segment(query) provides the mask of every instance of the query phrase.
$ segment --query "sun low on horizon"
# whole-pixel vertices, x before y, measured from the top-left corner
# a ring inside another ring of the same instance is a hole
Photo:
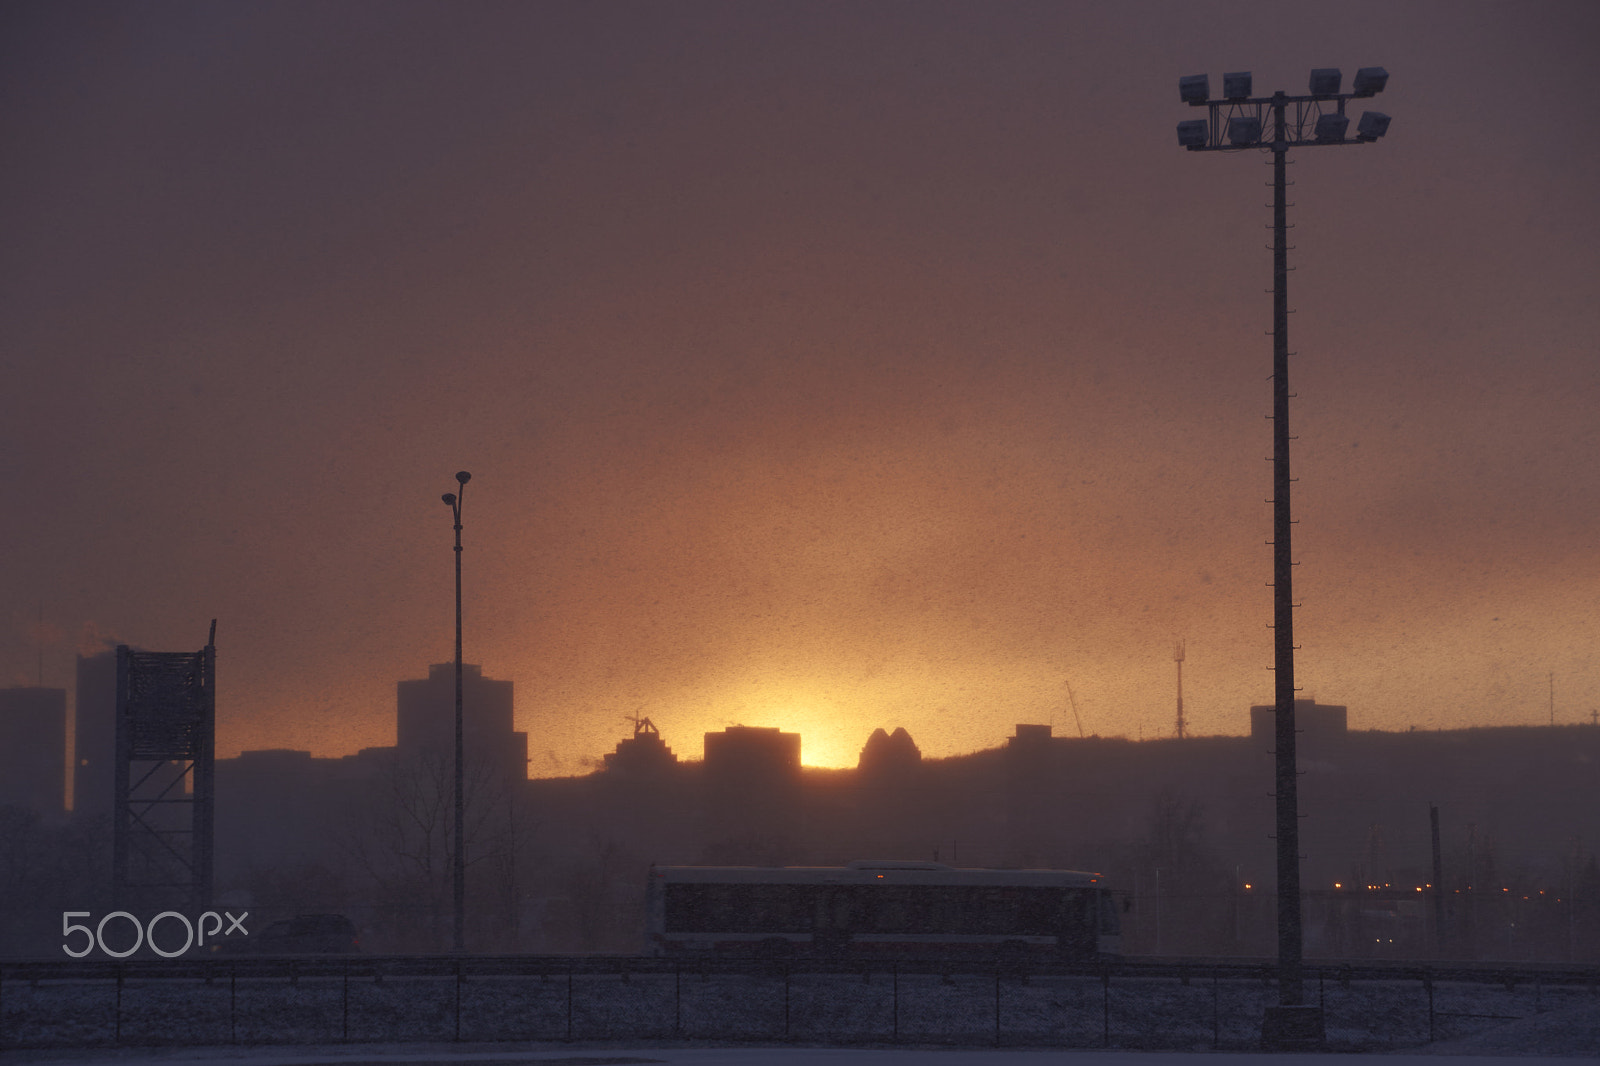
[[[704,734],[738,723],[799,732],[806,766],[852,767],[872,730],[905,728],[927,759],[997,748],[1021,724],[1139,741],[1175,733],[1180,641],[1185,726],[1191,734],[1244,735],[1250,706],[1272,701],[1270,274],[1261,152],[1185,153],[1180,76],[1252,69],[1257,89],[1301,92],[1311,68],[1384,66],[1389,132],[1377,143],[1295,155],[1290,275],[1297,683],[1306,698],[1348,706],[1353,730],[1587,722],[1600,706],[1600,479],[1598,135],[1588,95],[1600,9],[1358,1],[1338,18],[1258,0],[1200,9],[1136,0],[1032,6],[758,5],[192,5],[97,20],[76,5],[24,4],[2,47],[0,114],[11,134],[0,261],[9,375],[0,435],[10,507],[0,514],[0,684],[73,688],[77,655],[117,644],[193,651],[218,619],[218,755],[288,746],[331,757],[394,743],[395,685],[453,657],[455,533],[440,494],[462,489],[464,659],[512,683],[535,777],[590,773],[645,714],[682,758],[700,758]]]

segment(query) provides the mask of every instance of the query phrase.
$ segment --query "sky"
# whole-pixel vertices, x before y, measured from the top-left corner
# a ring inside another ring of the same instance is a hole
[[[1292,152],[1290,317],[1298,678],[1305,697],[1348,706],[1352,729],[1411,729],[1587,721],[1600,702],[1600,299],[1600,112],[1590,104],[1600,11],[1589,2],[1239,3],[92,3],[8,3],[0,36],[0,488],[0,684],[72,686],[75,656],[117,644],[190,652],[218,619],[218,755],[282,746],[333,756],[393,742],[395,684],[453,656],[453,529],[441,496],[463,469],[464,658],[513,683],[535,777],[585,772],[646,714],[681,756],[700,757],[702,733],[740,723],[800,731],[807,764],[851,766],[872,729],[906,727],[927,757],[992,748],[1023,722],[1140,739],[1174,732],[1178,641],[1189,732],[1245,734],[1249,704],[1271,702],[1270,154],[1183,152],[1179,76],[1251,69],[1257,93],[1303,92],[1311,67],[1386,67],[1389,135],[1375,144]]]

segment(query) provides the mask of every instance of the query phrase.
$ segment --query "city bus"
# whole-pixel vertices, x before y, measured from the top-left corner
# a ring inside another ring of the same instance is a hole
[[[862,860],[840,867],[734,867],[652,866],[648,876],[646,924],[650,950],[660,955],[751,954],[784,957],[895,956],[921,958],[952,954],[1004,957],[1037,957],[1073,961],[1120,954],[1119,916],[1113,895],[1098,874],[1072,871],[959,868],[933,862]]]

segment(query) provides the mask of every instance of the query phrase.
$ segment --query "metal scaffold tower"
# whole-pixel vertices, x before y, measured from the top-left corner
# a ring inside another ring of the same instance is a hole
[[[173,906],[181,901],[198,913],[211,905],[213,858],[215,700],[215,619],[205,648],[193,653],[138,652],[125,645],[117,647],[116,751],[114,773],[113,897],[119,906]]]

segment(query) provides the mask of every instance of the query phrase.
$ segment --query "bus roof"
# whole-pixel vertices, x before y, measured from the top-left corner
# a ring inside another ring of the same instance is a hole
[[[1099,884],[1100,874],[1091,872],[1041,869],[1016,870],[954,867],[937,863],[884,860],[859,860],[843,867],[801,866],[767,867],[741,866],[653,866],[651,878],[667,882],[716,884],[862,884],[879,882],[909,884],[1038,887],[1084,887]]]

